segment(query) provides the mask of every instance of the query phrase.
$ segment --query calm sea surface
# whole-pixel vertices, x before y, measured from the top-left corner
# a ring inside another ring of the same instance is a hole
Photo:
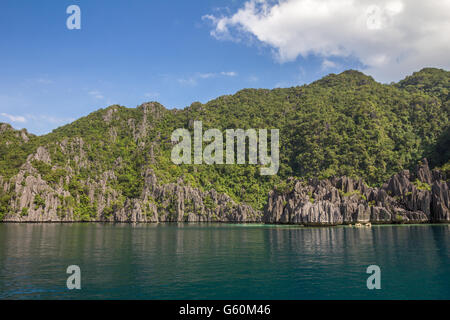
[[[450,225],[375,226],[371,228],[352,228],[346,227],[312,228],[285,226],[219,224],[0,224],[0,299],[450,299]],[[81,269],[81,290],[68,290],[66,286],[68,265],[78,265]],[[369,265],[378,265],[381,269],[381,290],[368,290],[365,283],[370,275],[365,272]]]

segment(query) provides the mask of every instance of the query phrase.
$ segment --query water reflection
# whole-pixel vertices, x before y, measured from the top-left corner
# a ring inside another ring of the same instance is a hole
[[[63,299],[78,298],[149,299],[306,299],[399,298],[422,299],[431,298],[450,299],[450,255],[448,243],[450,229],[446,226],[377,226],[370,228],[350,228],[346,227],[316,228],[214,224],[0,224],[0,298],[56,298]],[[82,271],[82,290],[77,292],[65,289],[66,267],[73,264],[79,265]],[[368,291],[365,285],[367,265],[378,264],[382,271],[382,291]]]

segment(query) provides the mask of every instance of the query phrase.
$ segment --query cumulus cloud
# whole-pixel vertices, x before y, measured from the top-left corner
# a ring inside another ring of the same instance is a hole
[[[334,69],[342,66],[339,64],[333,61],[326,59],[324,59],[322,63],[322,70]]]
[[[212,21],[214,27],[210,34],[219,39],[241,40],[250,38],[274,48],[276,59],[281,63],[310,55],[320,56],[326,61],[333,61],[328,58],[354,57],[364,65],[364,71],[381,81],[397,80],[412,72],[427,66],[450,68],[450,43],[449,39],[450,29],[450,0],[444,0],[272,0],[249,0],[236,12],[225,16],[207,15],[203,19]],[[323,67],[328,67],[329,63],[325,62]]]
[[[1,116],[8,119],[9,121],[17,123],[25,123],[27,121],[25,117],[21,116],[9,115],[11,114],[4,113],[0,113]]]

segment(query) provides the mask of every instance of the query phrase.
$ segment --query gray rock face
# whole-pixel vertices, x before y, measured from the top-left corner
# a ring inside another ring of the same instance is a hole
[[[21,138],[15,142],[18,143],[27,142],[30,140],[30,136],[34,136],[32,134],[28,133],[26,129],[22,129],[18,130],[14,129],[10,124],[4,123],[0,123],[0,134],[2,134],[6,132],[11,132],[17,138]],[[6,141],[6,145],[9,145],[13,143],[12,141]]]
[[[288,180],[291,190],[283,191],[272,190],[269,194],[268,201],[264,211],[263,221],[267,223],[282,223],[316,225],[332,225],[369,222],[376,223],[413,223],[436,222],[450,222],[449,207],[450,192],[448,182],[444,181],[440,172],[430,170],[426,158],[413,174],[406,170],[399,173],[390,178],[381,188],[370,188],[360,180],[354,180],[347,177],[335,178],[320,181],[313,179],[306,182],[292,179]]]
[[[148,169],[145,173],[144,178],[145,183],[143,192],[140,199],[135,199],[127,200],[123,208],[114,213],[107,221],[134,222],[262,222],[262,213],[245,204],[238,204],[227,195],[218,193],[213,189],[207,192],[194,188],[183,185],[181,180],[179,184],[158,184],[157,179],[152,170]]]
[[[212,190],[206,191],[191,187],[182,181],[175,183],[161,183],[151,169],[141,168],[139,190],[126,197],[122,188],[118,187],[119,182],[118,173],[127,165],[120,156],[113,160],[113,165],[103,167],[104,163],[95,160],[93,146],[81,137],[77,136],[41,146],[29,155],[17,174],[7,179],[2,178],[0,172],[0,195],[7,194],[7,212],[1,212],[4,222],[61,222],[82,221],[141,222],[262,222],[262,213],[243,203],[239,203],[227,195]],[[160,119],[166,110],[158,104],[150,102],[141,105],[142,119],[130,118],[125,122],[126,129],[133,138],[138,148],[147,153],[146,144],[150,143],[148,163],[154,164],[161,137],[159,131],[154,141],[146,141],[149,134],[153,129],[153,119]],[[120,105],[108,107],[101,120],[110,125],[109,132],[112,143],[118,139],[118,127],[114,122],[122,120],[119,113]],[[14,130],[10,125],[0,123],[0,132],[12,131],[20,141],[25,141],[33,136],[23,131]],[[68,161],[61,162],[56,159],[58,154]]]
[[[17,175],[8,180],[0,179],[0,190],[10,191],[14,194],[10,202],[10,212],[4,216],[4,221],[17,222],[61,222],[84,221],[125,222],[255,222],[318,225],[336,225],[360,222],[385,223],[408,223],[449,222],[450,192],[449,184],[439,172],[430,170],[425,160],[413,173],[405,170],[393,176],[379,188],[370,188],[360,180],[343,177],[324,180],[312,179],[308,181],[302,181],[291,179],[287,181],[289,187],[282,191],[276,189],[271,191],[263,213],[243,203],[238,203],[226,194],[219,193],[214,190],[204,191],[188,186],[184,182],[161,184],[151,168],[142,173],[143,187],[141,194],[135,198],[127,198],[111,186],[118,182],[114,170],[105,171],[94,178],[87,178],[83,183],[84,192],[87,196],[83,199],[67,190],[74,173],[69,166],[67,175],[60,177],[59,182],[50,185],[33,166],[33,161],[40,161],[51,165],[51,159],[47,150],[42,147],[30,156]],[[75,139],[71,142],[64,141],[61,147],[72,152],[77,168],[87,166],[86,154],[80,148],[85,142],[81,139]],[[123,161],[119,158],[115,160],[118,167]]]
[[[433,213],[435,221],[450,221],[449,205],[449,201],[450,193],[448,183],[441,181],[435,181],[432,186],[432,202],[431,209]]]
[[[96,181],[89,179],[84,183],[88,191],[89,208],[88,217],[81,218],[77,210],[81,201],[79,197],[73,198],[70,192],[64,189],[64,183],[69,184],[71,179],[70,175],[63,178],[57,186],[51,186],[44,180],[33,166],[31,161],[37,160],[49,163],[50,161],[47,150],[40,148],[29,159],[17,176],[9,181],[4,181],[0,176],[0,186],[7,190],[13,189],[16,196],[11,200],[11,212],[5,215],[3,221],[10,222],[67,222],[84,220],[91,221],[118,222],[262,222],[262,213],[245,204],[240,204],[236,202],[227,195],[218,193],[214,190],[204,191],[184,185],[182,181],[177,184],[159,184],[153,171],[149,169],[143,174],[144,186],[141,197],[129,200],[115,190],[108,187],[108,183],[117,179],[113,171],[105,171]],[[83,161],[83,154],[75,160],[81,165]]]

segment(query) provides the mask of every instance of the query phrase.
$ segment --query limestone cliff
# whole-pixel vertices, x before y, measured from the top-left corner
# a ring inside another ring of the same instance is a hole
[[[288,190],[274,190],[269,193],[268,201],[264,211],[263,222],[270,223],[303,224],[312,225],[329,225],[350,224],[360,222],[385,223],[415,223],[450,222],[449,203],[450,194],[449,183],[444,180],[440,172],[430,170],[426,158],[413,173],[405,170],[393,176],[379,188],[370,188],[360,180],[354,180],[347,177],[333,178],[320,181],[316,179],[305,181],[290,179],[288,183]]]
[[[412,173],[402,170],[413,167],[418,160],[428,156],[431,166],[450,176],[449,146],[450,136],[450,102],[448,98],[450,72],[436,69],[425,69],[396,84],[384,85],[359,72],[350,70],[337,75],[331,74],[311,84],[289,88],[265,89],[244,89],[232,95],[226,95],[205,103],[195,102],[183,109],[169,109],[156,102],[148,102],[134,108],[115,105],[100,109],[44,135],[36,136],[23,129],[17,131],[9,125],[0,123],[0,221],[34,222],[39,221],[216,221],[321,224],[337,224],[357,221],[390,222],[422,222],[449,221],[448,184],[438,171],[430,171],[426,162]],[[193,134],[194,121],[202,121],[204,131],[214,128],[222,132],[229,129],[280,129],[280,164],[277,176],[261,176],[260,171],[262,163],[201,165],[188,163],[176,165],[171,161],[174,144],[171,134],[180,127]],[[342,177],[319,181],[313,177]],[[369,185],[348,177],[362,177]],[[289,175],[305,181],[288,180]]]
[[[120,222],[261,222],[262,213],[245,204],[239,204],[225,194],[218,193],[213,189],[209,191],[204,191],[184,185],[181,179],[179,183],[159,184],[155,175],[151,169],[147,169],[143,174],[144,187],[141,196],[137,198],[127,198],[109,186],[111,181],[118,180],[113,171],[104,172],[99,180],[87,179],[84,186],[88,191],[89,196],[85,200],[81,197],[74,198],[63,186],[70,183],[71,175],[64,176],[56,186],[48,184],[28,161],[22,168],[19,174],[9,181],[3,182],[0,178],[0,184],[4,190],[13,189],[16,196],[11,201],[10,212],[5,215],[3,222],[60,222],[83,221]],[[38,159],[42,161],[49,161],[47,152],[42,147],[29,159]],[[84,204],[87,212],[88,216],[80,214],[78,203]]]

